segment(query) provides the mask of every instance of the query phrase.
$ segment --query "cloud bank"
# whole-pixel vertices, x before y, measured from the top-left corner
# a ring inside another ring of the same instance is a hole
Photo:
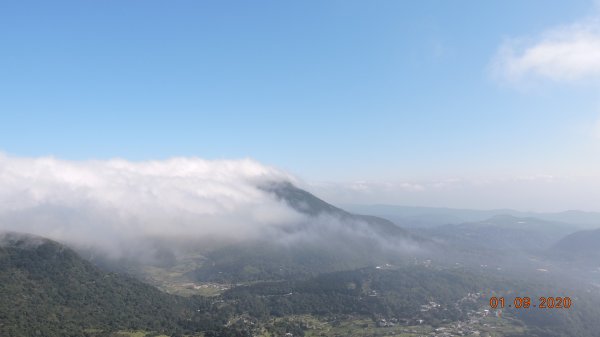
[[[25,232],[91,247],[100,247],[116,255],[121,254],[123,247],[134,246],[137,241],[148,238],[171,239],[175,240],[220,237],[234,240],[254,237],[271,228],[297,222],[301,215],[257,186],[266,181],[295,180],[291,176],[279,170],[262,165],[252,160],[218,160],[212,161],[195,158],[177,158],[160,161],[134,162],[117,159],[113,160],[76,162],[50,158],[16,158],[0,154],[0,230]]]
[[[574,24],[557,27],[549,30],[534,38],[517,38],[506,41],[499,49],[492,63],[493,74],[498,78],[513,83],[527,80],[542,79],[555,81],[568,82],[583,80],[600,80],[600,18],[590,18]]]

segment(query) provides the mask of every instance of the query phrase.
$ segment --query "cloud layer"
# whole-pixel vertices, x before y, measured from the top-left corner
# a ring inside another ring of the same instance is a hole
[[[269,228],[296,222],[301,216],[271,195],[257,188],[263,181],[294,180],[285,173],[250,160],[222,160],[210,161],[194,158],[178,158],[161,161],[135,162],[119,160],[75,162],[49,158],[17,158],[0,155],[0,229],[27,232],[69,242],[104,248],[118,255],[123,247],[134,246],[136,241],[146,238],[189,239],[208,237],[224,237],[230,239],[250,238]]]

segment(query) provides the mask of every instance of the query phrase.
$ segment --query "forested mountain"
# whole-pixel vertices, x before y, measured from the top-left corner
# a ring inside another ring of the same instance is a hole
[[[111,330],[122,328],[144,328],[160,331],[173,331],[186,309],[183,299],[165,294],[150,286],[125,276],[100,271],[90,263],[82,259],[73,251],[55,242],[37,237],[13,233],[5,233],[0,238],[0,336],[79,336],[84,328],[97,328]]]
[[[364,224],[369,229],[380,235],[386,236],[390,235],[394,237],[410,237],[409,233],[392,222],[384,218],[370,215],[360,215],[351,213],[330,204],[322,200],[305,190],[299,188],[288,182],[272,182],[262,185],[261,188],[272,193],[296,210],[311,217],[326,216],[334,217],[342,221],[348,226],[356,227]]]
[[[105,272],[79,257],[74,251],[58,243],[42,238],[16,233],[4,233],[0,239],[0,335],[10,337],[35,336],[110,336],[121,330],[143,330],[175,336],[241,336],[282,334],[293,332],[295,336],[301,336],[308,327],[294,318],[300,315],[338,320],[342,317],[369,317],[374,322],[389,320],[409,325],[424,322],[434,327],[444,327],[453,322],[472,320],[473,313],[486,307],[488,299],[484,294],[492,290],[507,296],[512,293],[533,295],[555,291],[546,286],[530,285],[513,280],[484,274],[477,274],[463,268],[442,268],[417,265],[401,267],[386,266],[319,274],[313,277],[238,285],[216,297],[195,296],[186,298],[163,293],[155,288],[125,276]],[[556,311],[549,314],[539,311],[507,311],[507,315],[517,321],[522,320],[530,330],[529,336],[594,336],[596,322],[591,318],[598,313],[590,299],[572,295],[578,306],[572,311]]]

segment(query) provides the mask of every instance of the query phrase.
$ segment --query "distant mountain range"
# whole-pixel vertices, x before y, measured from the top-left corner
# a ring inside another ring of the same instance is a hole
[[[537,218],[522,218],[509,215],[497,215],[481,221],[442,225],[418,230],[421,234],[435,240],[446,242],[458,246],[481,250],[500,250],[507,253],[526,252],[543,252],[565,236],[578,230],[571,225],[558,222],[542,220]]]
[[[449,224],[458,224],[468,222],[474,222],[483,221],[498,215],[508,215],[520,218],[535,218],[547,221],[559,222],[568,224],[583,228],[600,228],[600,212],[588,212],[575,210],[571,210],[562,212],[548,213],[526,212],[507,209],[483,210],[427,207],[417,207],[409,206],[376,204],[372,205],[345,204],[341,206],[350,211],[354,212],[382,217],[388,219],[401,226],[408,227],[430,227]]]
[[[600,265],[600,229],[594,230],[586,230],[573,233],[565,237],[556,243],[551,249],[551,255],[566,259],[593,262],[598,266]]]

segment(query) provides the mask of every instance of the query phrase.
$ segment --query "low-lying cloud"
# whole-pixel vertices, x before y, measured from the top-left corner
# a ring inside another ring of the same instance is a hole
[[[302,216],[269,193],[256,187],[267,181],[295,180],[286,173],[251,160],[205,160],[197,158],[176,158],[159,161],[134,162],[118,159],[102,161],[67,161],[50,157],[38,158],[17,158],[0,154],[0,230],[26,232],[84,246],[102,248],[116,256],[142,239],[196,239],[210,237],[219,237],[236,240],[256,237],[271,228],[297,222]]]

